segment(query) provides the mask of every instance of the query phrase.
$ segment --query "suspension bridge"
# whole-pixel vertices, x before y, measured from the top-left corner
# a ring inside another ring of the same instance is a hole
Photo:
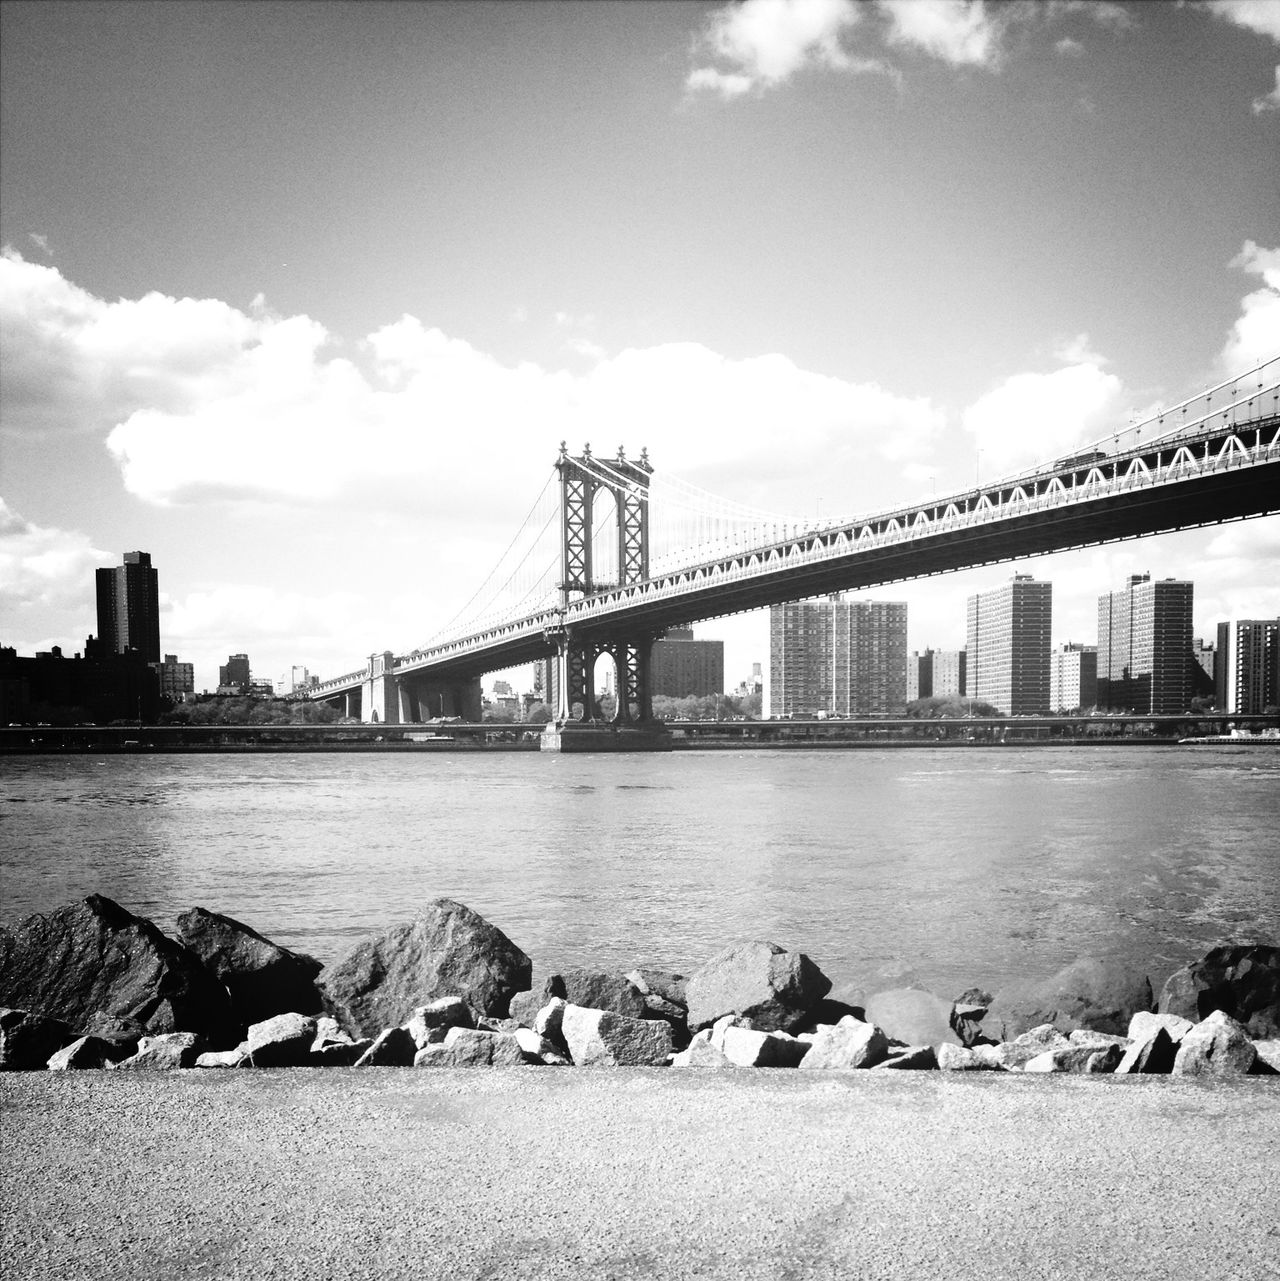
[[[1280,359],[1277,354],[1248,371],[1039,466],[926,501],[850,517],[796,519],[749,508],[654,471],[645,450],[636,458],[569,453],[563,444],[551,474],[503,556],[449,626],[410,654],[375,653],[361,669],[321,683],[306,693],[366,722],[405,723],[452,715],[479,721],[481,675],[548,659],[549,742],[556,747],[560,730],[593,722],[595,661],[607,653],[615,663],[618,697],[610,731],[642,733],[651,724],[649,652],[668,627],[838,591],[864,588],[1060,551],[1280,512]]]

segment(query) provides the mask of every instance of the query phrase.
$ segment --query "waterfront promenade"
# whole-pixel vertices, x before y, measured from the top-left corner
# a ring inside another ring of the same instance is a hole
[[[1269,1281],[1280,1276],[1280,1188],[1274,1170],[1280,1143],[1280,1092],[1269,1077],[1210,1084],[1180,1079],[852,1073],[803,1077],[784,1071],[514,1069],[427,1072],[404,1069],[230,1072],[10,1074],[0,1079],[0,1249],[9,1278],[344,1278],[861,1278],[980,1275],[986,1278],[1203,1278],[1207,1281]]]

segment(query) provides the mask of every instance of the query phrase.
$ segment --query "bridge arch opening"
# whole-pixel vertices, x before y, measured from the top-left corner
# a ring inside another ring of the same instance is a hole
[[[601,485],[595,491],[592,502],[593,512],[591,543],[591,557],[593,586],[598,592],[617,585],[620,580],[617,531],[618,527],[618,511],[616,498],[612,490]]]
[[[593,668],[593,684],[595,705],[592,716],[588,719],[608,722],[617,719],[619,678],[618,665],[612,652],[604,651],[597,656]]]

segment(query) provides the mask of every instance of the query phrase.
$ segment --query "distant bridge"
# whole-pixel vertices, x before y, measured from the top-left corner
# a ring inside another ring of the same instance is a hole
[[[1280,355],[1238,377],[1055,461],[987,484],[849,520],[792,524],[683,486],[672,503],[685,509],[684,533],[661,566],[650,567],[650,533],[657,504],[648,458],[569,456],[563,446],[555,467],[559,479],[556,554],[536,579],[504,614],[464,624],[407,655],[373,654],[365,667],[309,689],[307,697],[332,702],[366,721],[413,722],[448,713],[478,720],[480,675],[549,658],[554,709],[560,722],[588,719],[595,704],[592,673],[599,654],[612,655],[618,674],[617,724],[644,724],[650,720],[649,649],[667,627],[838,591],[876,586],[1055,552],[1280,512]]]

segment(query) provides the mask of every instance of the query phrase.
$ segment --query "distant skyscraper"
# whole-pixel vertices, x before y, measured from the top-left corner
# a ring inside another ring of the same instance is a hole
[[[1240,620],[1218,624],[1215,671],[1215,706],[1223,711],[1236,714],[1262,713],[1269,706],[1280,706],[1280,618],[1261,620]]]
[[[970,597],[967,606],[966,685],[969,697],[988,703],[1004,713],[1014,715],[1045,714],[1049,709],[1050,640],[1052,620],[1052,584],[1035,580],[1031,575],[1020,574],[999,588]]]
[[[180,700],[185,695],[194,692],[194,664],[179,662],[176,655],[166,654],[162,663],[154,665],[159,679],[160,694],[174,700]]]
[[[905,713],[907,682],[907,609],[906,602],[848,601],[836,596],[825,600],[794,602],[770,607],[770,674],[765,686],[764,711],[769,717],[808,716],[820,713],[844,716],[896,716]]]
[[[1067,642],[1054,650],[1050,658],[1050,710],[1054,712],[1067,712],[1090,709],[1097,704],[1097,647]]]
[[[123,565],[112,568],[99,568],[96,572],[96,594],[98,629],[98,645],[102,653],[122,654],[132,650],[139,652],[147,663],[161,662],[157,574],[148,552],[135,551],[123,553]]]
[[[699,640],[694,638],[693,629],[688,627],[667,628],[666,637],[654,643],[651,654],[651,689],[653,694],[675,697],[704,696],[724,693],[724,642],[719,640]]]
[[[1193,583],[1171,579],[1152,581],[1149,574],[1131,575],[1125,588],[1098,598],[1098,706],[1147,714],[1179,714],[1189,709],[1192,692],[1190,665],[1194,660],[1192,648]]]

